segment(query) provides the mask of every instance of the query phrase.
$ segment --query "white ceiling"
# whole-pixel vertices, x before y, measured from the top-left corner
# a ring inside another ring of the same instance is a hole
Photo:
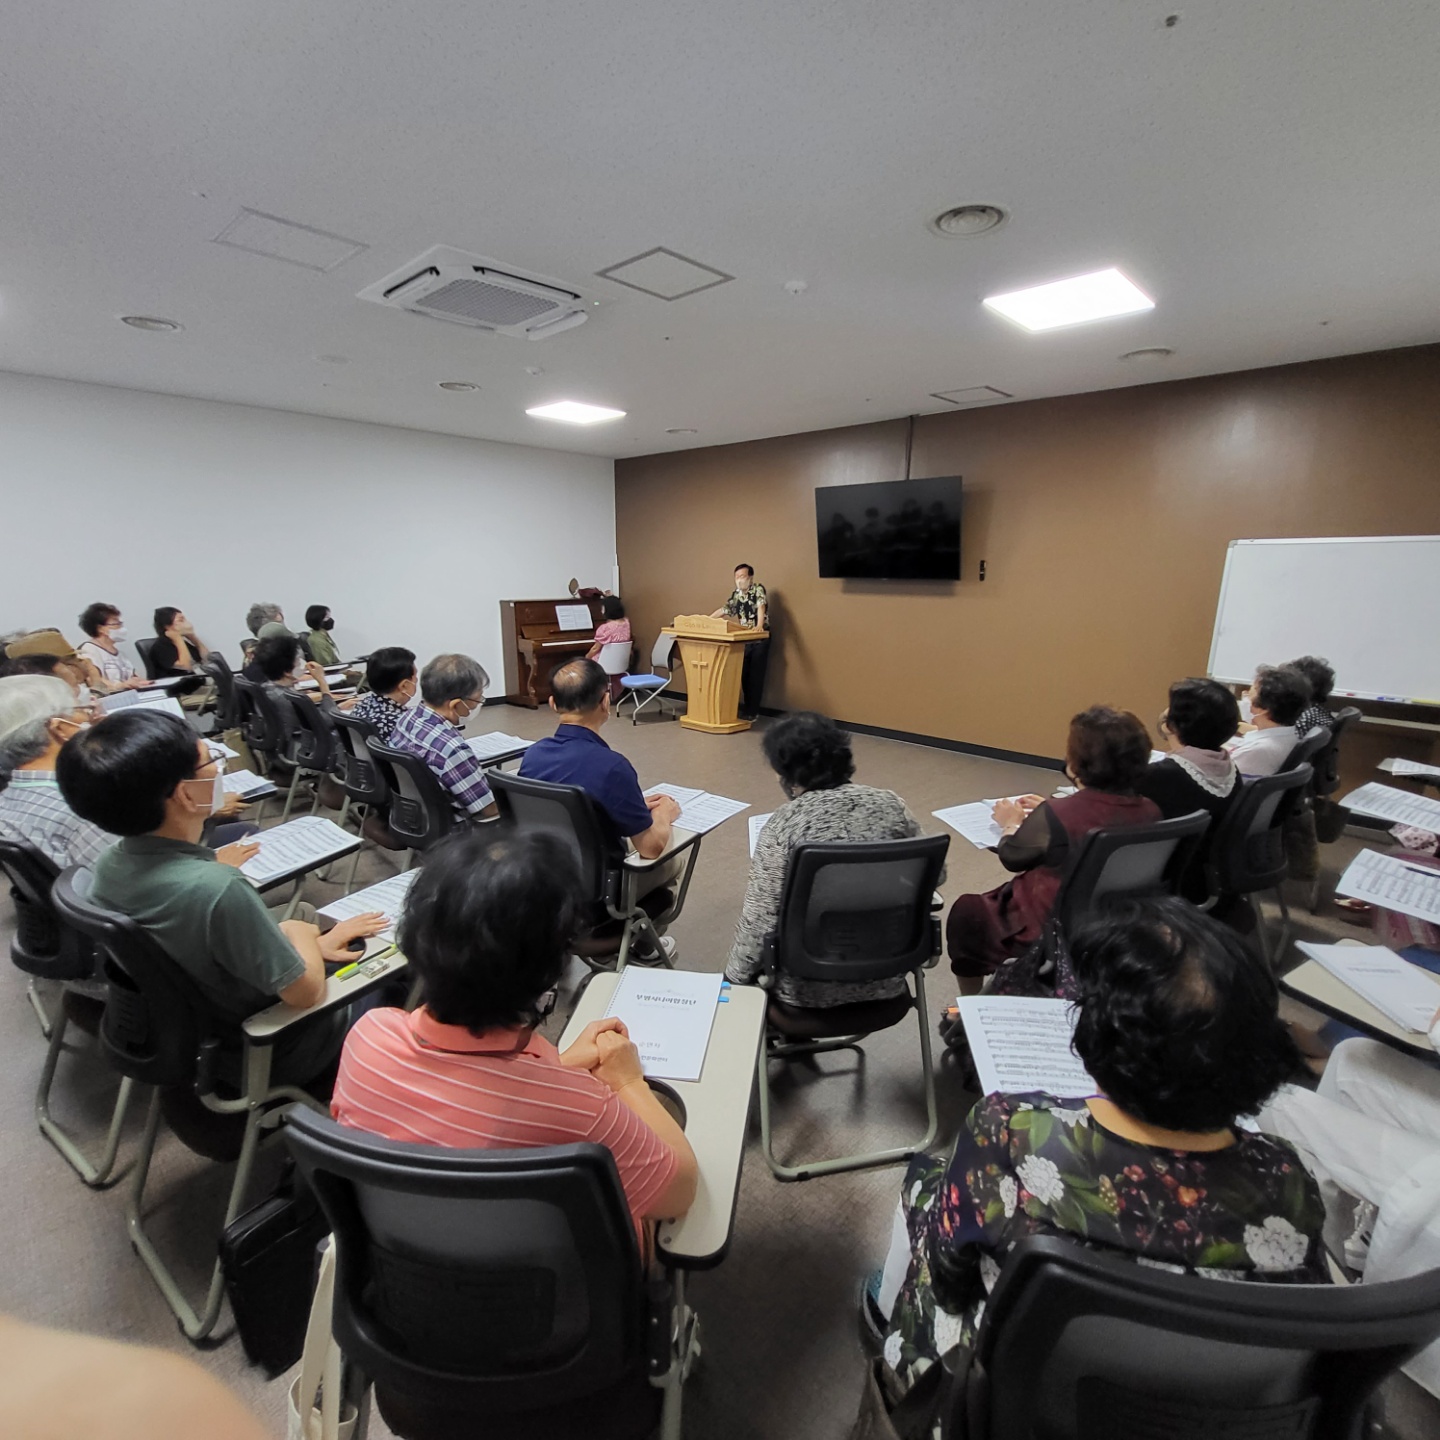
[[[1029,398],[1440,340],[1440,5],[1428,0],[782,0],[413,0],[233,0],[50,1],[9,10],[0,55],[0,368],[616,456],[732,441],[948,408],[930,392],[986,384]],[[355,293],[438,242],[561,279],[604,300],[586,325],[539,343],[496,337],[360,302]],[[1157,299],[1153,313],[1031,336],[980,308],[981,296],[1116,264]],[[210,242],[245,206],[339,234],[369,247],[325,274]],[[664,245],[737,278],[671,303],[595,278],[595,271]],[[1013,218],[982,239],[940,239],[926,225],[938,211],[967,201],[1001,204]],[[628,419],[591,430],[527,418],[524,407],[564,396],[626,409]],[[178,319],[179,335],[146,334],[116,323],[127,312]],[[1168,362],[1120,362],[1121,352],[1155,344],[1176,349]],[[478,394],[441,392],[445,378],[478,382]]]

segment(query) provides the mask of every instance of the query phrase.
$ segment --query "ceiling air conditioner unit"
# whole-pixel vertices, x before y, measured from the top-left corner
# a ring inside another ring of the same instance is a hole
[[[359,292],[360,298],[429,317],[513,337],[539,340],[582,324],[595,303],[578,292],[550,280],[518,273],[493,261],[446,246],[434,246],[391,275]]]

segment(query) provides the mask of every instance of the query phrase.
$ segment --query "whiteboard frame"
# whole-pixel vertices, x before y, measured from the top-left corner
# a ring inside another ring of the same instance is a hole
[[[1236,548],[1242,546],[1365,543],[1413,543],[1419,540],[1440,540],[1440,535],[1391,535],[1387,536],[1365,536],[1273,537],[1257,539],[1237,539],[1228,541],[1224,571],[1218,598],[1207,670],[1209,677],[1226,684],[1250,684],[1254,676],[1223,676],[1215,674],[1214,665],[1218,645],[1220,620],[1225,611],[1226,595],[1231,576],[1231,562]],[[1341,697],[1389,703],[1434,705],[1432,700],[1417,700],[1411,697],[1384,696],[1368,691],[1338,691],[1334,694]]]

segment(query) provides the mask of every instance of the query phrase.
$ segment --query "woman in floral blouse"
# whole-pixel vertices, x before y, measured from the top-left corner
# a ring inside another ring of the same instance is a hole
[[[1287,1142],[1236,1126],[1236,1117],[1252,1115],[1298,1064],[1298,1055],[1277,1014],[1277,985],[1235,934],[1180,900],[1166,898],[1118,905],[1073,937],[1072,952],[1080,990],[1073,1047],[1098,1087],[1088,1100],[992,1093],[973,1107],[950,1161],[917,1155],[905,1179],[896,1234],[884,1278],[865,1304],[889,1322],[884,1349],[886,1386],[897,1399],[937,1360],[956,1370],[973,1344],[987,1300],[1010,1246],[1027,1235],[1059,1235],[1148,1264],[1214,1279],[1320,1283],[1327,1279],[1319,1241],[1325,1212],[1315,1183]]]

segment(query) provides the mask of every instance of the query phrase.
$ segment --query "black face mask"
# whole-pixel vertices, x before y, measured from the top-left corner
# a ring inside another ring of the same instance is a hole
[[[333,618],[326,618],[322,623],[321,628],[328,632],[334,628],[334,622]]]

